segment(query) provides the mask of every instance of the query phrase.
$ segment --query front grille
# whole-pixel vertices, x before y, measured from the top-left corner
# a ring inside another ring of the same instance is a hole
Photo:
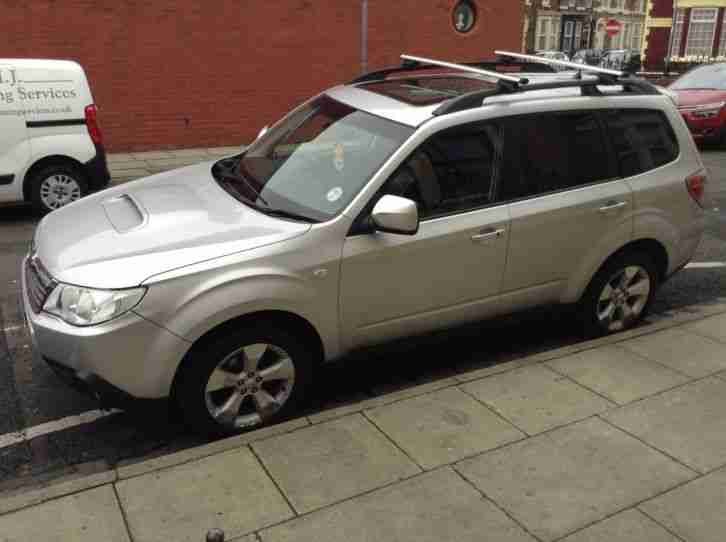
[[[26,263],[25,272],[26,286],[29,302],[32,309],[36,314],[40,312],[47,298],[55,287],[56,283],[42,265],[36,256],[31,256]]]

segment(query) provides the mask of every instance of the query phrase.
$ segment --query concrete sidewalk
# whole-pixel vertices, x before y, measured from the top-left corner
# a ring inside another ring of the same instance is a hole
[[[126,153],[112,153],[107,156],[108,164],[113,184],[121,183],[165,171],[182,167],[200,162],[218,159],[224,156],[232,155],[240,152],[243,147],[215,147],[213,148],[198,148],[178,150]]]
[[[624,333],[460,374],[188,450],[0,498],[0,541],[9,542],[32,540],[135,542],[203,541],[208,528],[223,528],[229,540],[276,542],[374,541],[460,541],[673,542],[722,541],[726,524],[726,303],[683,310],[667,320]]]

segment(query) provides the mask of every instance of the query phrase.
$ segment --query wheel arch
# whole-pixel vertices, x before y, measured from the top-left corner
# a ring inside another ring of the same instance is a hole
[[[661,281],[667,276],[668,268],[670,262],[668,252],[663,243],[653,238],[643,238],[635,240],[629,242],[612,252],[591,269],[587,275],[583,277],[576,277],[576,280],[571,280],[567,288],[562,301],[566,303],[577,302],[582,298],[593,279],[600,270],[607,265],[614,259],[627,252],[643,252],[649,255],[652,259],[658,271],[658,280]]]
[[[315,327],[305,318],[295,313],[284,310],[261,310],[242,315],[222,322],[206,332],[193,342],[175,369],[171,390],[172,395],[176,387],[177,379],[183,366],[191,359],[193,353],[203,347],[206,343],[235,329],[253,322],[257,325],[261,322],[291,330],[303,337],[307,345],[313,351],[315,359],[321,364],[325,358],[325,350],[322,338]]]

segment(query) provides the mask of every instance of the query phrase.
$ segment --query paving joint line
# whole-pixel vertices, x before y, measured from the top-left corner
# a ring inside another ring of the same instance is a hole
[[[293,517],[300,517],[299,513],[290,500],[286,494],[282,489],[275,478],[272,475],[267,467],[256,452],[251,444],[245,445],[250,451],[260,466],[278,491],[290,509],[293,514]],[[284,521],[288,521],[292,518],[288,518],[288,519]]]
[[[647,442],[642,438],[619,426],[598,414],[594,415],[612,428],[622,432],[640,442],[650,449],[659,453],[667,457],[696,475],[696,477],[704,476],[705,474],[699,470],[686,464],[686,463],[667,452]]]
[[[131,531],[127,515],[119,494],[115,483],[110,483],[115,496],[121,514],[122,520],[126,529],[130,542],[135,542],[135,539]]]
[[[617,402],[594,389],[593,389],[586,385],[577,381],[569,375],[560,372],[555,369],[548,364],[550,362],[545,362],[544,365],[546,369],[568,381],[578,387],[590,392],[604,400],[613,408],[609,409],[606,409],[606,411],[616,408],[620,406]]]
[[[487,495],[484,491],[479,488],[461,472],[457,469],[455,465],[451,465],[451,470],[455,473],[467,484],[484,499],[492,504],[496,508],[499,510],[514,523],[518,526],[526,533],[539,542],[544,542],[544,540],[530,531],[527,527],[506,510],[505,508],[500,505],[492,498]]]
[[[485,408],[494,415],[510,425],[522,433],[525,437],[525,439],[533,436],[509,419],[493,407],[473,394],[462,388],[460,383],[457,387],[460,391],[474,400]]]
[[[418,468],[423,472],[427,472],[427,470],[432,470],[425,468],[421,465],[404,449],[390,436],[371,419],[367,414],[364,409],[361,413],[362,417],[370,423],[378,432],[382,434],[387,441],[388,441],[397,449],[407,458]]]
[[[675,532],[658,520],[639,507],[636,507],[636,510],[644,516],[649,519],[662,528],[677,539],[682,542],[688,542],[687,540]]]
[[[657,360],[644,355],[634,350],[630,349],[625,346],[621,346],[616,344],[612,346],[624,351],[629,354],[633,355],[635,357],[648,362],[654,363],[657,365],[677,374],[685,377],[691,379],[699,378],[688,374],[681,370],[670,366]]]

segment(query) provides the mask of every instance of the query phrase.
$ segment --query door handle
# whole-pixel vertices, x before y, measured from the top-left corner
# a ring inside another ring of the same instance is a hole
[[[627,202],[623,201],[618,202],[609,202],[605,205],[599,208],[598,211],[602,213],[606,213],[620,209],[627,206]]]
[[[506,230],[504,229],[498,229],[488,228],[475,235],[471,236],[471,240],[475,242],[479,242],[496,239],[503,236]]]

